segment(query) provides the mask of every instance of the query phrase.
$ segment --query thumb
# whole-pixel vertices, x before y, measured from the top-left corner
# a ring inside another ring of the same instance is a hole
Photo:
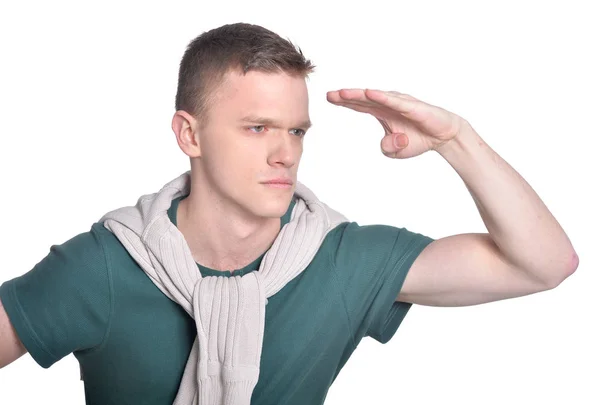
[[[396,153],[399,152],[408,146],[408,137],[403,133],[391,133],[393,134],[388,134],[382,138],[381,143],[381,150],[383,154],[389,157],[396,157]]]

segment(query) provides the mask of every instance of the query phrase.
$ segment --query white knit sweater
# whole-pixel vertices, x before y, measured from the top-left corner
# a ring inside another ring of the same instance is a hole
[[[190,193],[191,172],[187,171],[162,187],[160,191],[140,197],[136,205],[121,208],[105,214],[99,221],[115,235],[157,287],[169,298],[183,307],[196,323],[197,335],[189,356],[174,405],[249,405],[252,392],[258,380],[264,331],[266,299],[275,294],[306,268],[315,255],[328,232],[348,219],[323,203],[305,186],[298,181],[294,195],[296,202],[289,223],[284,225],[273,244],[266,253],[258,269],[242,276],[202,276],[183,235],[170,220],[167,214],[173,199]]]

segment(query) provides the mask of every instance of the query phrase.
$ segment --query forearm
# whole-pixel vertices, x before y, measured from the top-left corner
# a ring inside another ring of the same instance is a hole
[[[575,270],[578,264],[578,258],[570,241],[563,229],[530,185],[476,133],[466,121],[463,129],[456,138],[436,150],[455,170],[462,179],[474,200],[489,234],[505,257],[517,267],[546,283],[555,284],[561,281]]]

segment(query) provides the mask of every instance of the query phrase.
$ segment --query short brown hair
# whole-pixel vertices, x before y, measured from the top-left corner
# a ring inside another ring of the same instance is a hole
[[[292,42],[267,29],[257,25],[242,23],[237,23],[222,26],[203,33],[189,43],[180,63],[179,76],[175,106],[176,110],[183,110],[198,118],[204,117],[209,103],[209,98],[213,95],[215,90],[221,83],[225,74],[231,70],[238,70],[242,75],[250,71],[259,71],[269,73],[283,72],[294,75],[305,77],[314,70],[315,66],[305,58],[300,48],[296,48]]]

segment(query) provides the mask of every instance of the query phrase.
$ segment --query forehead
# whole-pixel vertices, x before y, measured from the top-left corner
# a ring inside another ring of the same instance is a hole
[[[267,73],[255,71],[249,71],[244,75],[237,72],[229,72],[225,75],[213,107],[227,110],[232,113],[238,114],[259,113],[264,114],[291,115],[295,118],[308,115],[308,94],[305,77],[293,76],[286,73]]]

